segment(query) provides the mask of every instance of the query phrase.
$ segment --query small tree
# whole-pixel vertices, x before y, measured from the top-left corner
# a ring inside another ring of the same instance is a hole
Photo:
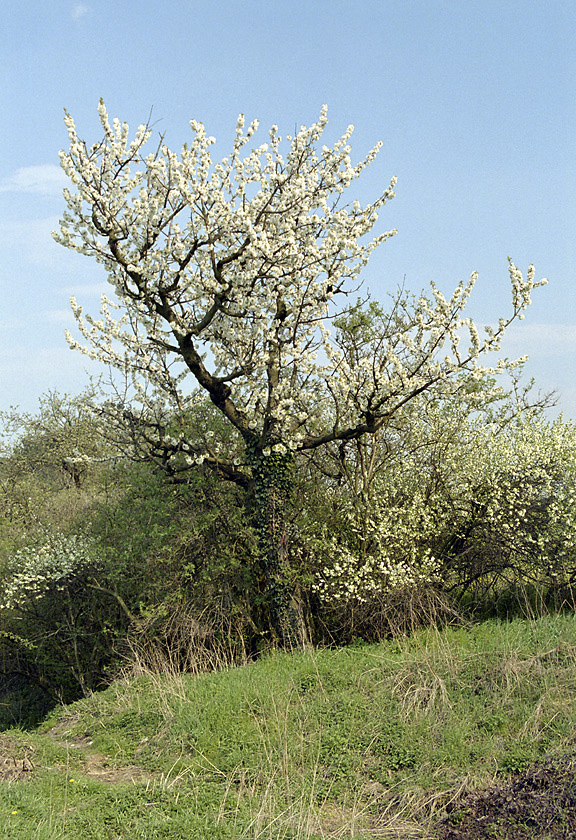
[[[90,408],[97,391],[91,387],[77,397],[51,392],[41,395],[37,412],[23,413],[15,409],[0,413],[0,558],[22,544],[27,544],[35,535],[70,531],[79,517],[85,515],[108,465],[117,455],[117,450],[108,446],[101,432],[101,426]]]
[[[328,120],[324,107],[317,122],[289,137],[284,154],[276,125],[271,128],[267,144],[251,146],[257,122],[246,129],[241,115],[230,155],[213,165],[209,150],[215,141],[196,120],[190,123],[194,137],[177,156],[161,139],[156,150],[146,155],[144,149],[153,132],[142,124],[131,141],[127,123],[110,122],[103,102],[98,106],[104,138],[91,147],[79,138],[71,115],[65,114],[71,150],[61,153],[61,162],[75,189],[64,191],[68,207],[55,237],[62,245],[96,259],[105,266],[116,300],[103,296],[100,320],[87,315],[73,299],[72,304],[86,347],[68,335],[69,345],[130,374],[142,410],[138,418],[120,407],[131,423],[141,422],[149,437],[153,431],[166,454],[165,463],[174,473],[202,463],[247,489],[249,509],[260,536],[262,567],[266,576],[272,628],[283,644],[292,642],[294,631],[289,594],[287,530],[283,515],[295,454],[377,432],[417,396],[433,388],[447,395],[460,387],[462,372],[481,378],[480,354],[498,349],[506,327],[527,308],[535,284],[532,266],[525,280],[511,261],[512,311],[481,339],[473,323],[462,315],[477,275],[459,285],[448,300],[433,285],[431,298],[421,297],[411,304],[399,298],[391,318],[381,317],[381,332],[372,334],[361,353],[350,353],[345,332],[331,334],[328,320],[347,310],[337,303],[360,285],[359,275],[373,251],[396,231],[388,231],[367,240],[385,203],[393,197],[394,180],[371,205],[342,204],[342,195],[375,158],[378,145],[356,166],[350,160],[351,125],[333,146],[319,145]],[[189,374],[235,430],[227,445],[191,432],[185,421],[196,395],[184,384]],[[169,409],[170,426],[158,410],[159,402]],[[463,328],[470,334],[466,349],[460,348]]]
[[[103,438],[90,407],[98,392],[93,386],[77,397],[50,391],[39,398],[39,410],[35,413],[21,413],[16,410],[0,413],[0,419],[5,429],[10,430],[13,440],[9,452],[14,471],[19,469],[20,473],[37,477],[52,478],[55,485],[71,485],[80,490],[91,467],[106,460],[113,453],[105,450]]]

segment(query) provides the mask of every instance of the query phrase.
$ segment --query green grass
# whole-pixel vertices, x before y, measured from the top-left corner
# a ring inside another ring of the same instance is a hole
[[[143,675],[117,682],[105,691],[60,710],[33,733],[6,732],[0,743],[5,768],[27,762],[34,768],[0,784],[0,838],[136,840],[229,839],[298,840],[431,837],[442,808],[465,792],[521,770],[542,756],[574,751],[576,740],[576,618],[556,615],[534,621],[488,622],[466,629],[428,630],[383,644],[294,654],[276,653],[246,667],[204,675]]]

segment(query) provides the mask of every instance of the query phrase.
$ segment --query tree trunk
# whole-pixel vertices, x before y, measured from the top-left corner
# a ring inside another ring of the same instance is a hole
[[[277,643],[285,649],[301,649],[305,641],[304,625],[300,608],[294,594],[294,587],[290,577],[289,530],[286,515],[286,509],[291,489],[292,456],[274,453],[266,457],[260,453],[255,453],[252,464],[253,478],[253,491],[251,501],[251,517],[258,534],[261,567],[265,577],[271,629]]]

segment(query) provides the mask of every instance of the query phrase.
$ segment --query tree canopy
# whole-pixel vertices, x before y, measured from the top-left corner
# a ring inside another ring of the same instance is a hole
[[[393,197],[395,178],[369,206],[343,202],[343,194],[375,159],[380,143],[358,165],[350,162],[352,126],[330,147],[320,144],[328,120],[325,107],[316,123],[286,138],[286,153],[276,126],[271,127],[267,143],[255,146],[256,120],[247,128],[240,116],[230,154],[214,165],[209,151],[215,141],[196,120],[190,123],[194,137],[177,155],[161,141],[153,152],[144,153],[153,129],[141,124],[131,141],[127,124],[109,120],[103,102],[98,106],[104,138],[91,147],[79,138],[71,115],[66,115],[71,150],[61,153],[62,166],[76,189],[65,192],[67,207],[56,240],[104,264],[115,300],[103,296],[101,318],[91,317],[73,300],[73,309],[87,346],[69,336],[70,345],[132,374],[137,395],[147,405],[161,398],[182,413],[195,397],[184,384],[189,373],[246,442],[264,452],[306,449],[376,431],[409,400],[426,390],[458,388],[456,373],[466,371],[480,379],[484,372],[477,359],[487,351],[498,350],[506,327],[527,308],[535,281],[532,266],[525,280],[511,261],[509,269],[512,286],[512,311],[482,337],[463,312],[477,276],[459,284],[448,299],[436,288],[411,303],[398,300],[392,317],[382,315],[369,340],[349,354],[349,330],[330,329],[330,321],[349,308],[348,295],[360,286],[360,273],[374,250],[396,232],[387,231],[368,238],[385,203]],[[215,452],[208,447],[182,440],[176,445],[190,461],[213,463],[238,475],[238,453]]]

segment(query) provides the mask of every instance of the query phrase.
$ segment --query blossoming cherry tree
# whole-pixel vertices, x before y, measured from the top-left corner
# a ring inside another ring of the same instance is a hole
[[[396,232],[387,230],[369,238],[383,206],[394,194],[395,179],[368,205],[343,200],[344,193],[375,159],[380,143],[357,165],[350,161],[352,126],[330,147],[321,143],[328,116],[324,107],[317,122],[282,140],[274,125],[265,143],[255,145],[256,121],[247,127],[240,116],[229,155],[214,163],[210,151],[215,142],[199,121],[191,121],[192,139],[176,154],[162,141],[147,154],[152,128],[140,124],[131,140],[127,124],[109,118],[103,102],[99,104],[103,138],[91,146],[79,138],[72,116],[65,117],[71,147],[59,156],[72,185],[65,193],[67,207],[54,238],[64,246],[94,258],[105,267],[113,295],[103,296],[99,319],[86,314],[74,299],[71,303],[85,344],[68,335],[70,345],[131,376],[139,417],[124,406],[122,411],[155,432],[165,467],[175,475],[202,463],[245,488],[251,513],[260,538],[262,568],[267,581],[271,629],[283,644],[293,643],[295,622],[289,577],[290,550],[283,510],[290,487],[291,468],[297,454],[378,431],[409,402],[433,387],[447,394],[458,387],[463,372],[481,379],[487,369],[477,362],[482,354],[499,348],[506,326],[528,306],[535,281],[532,266],[525,279],[511,262],[512,310],[482,337],[463,311],[476,277],[460,284],[447,300],[437,288],[384,327],[375,351],[374,342],[352,355],[347,350],[345,331],[331,328],[331,321],[346,309],[347,294],[359,288],[361,272],[374,250]],[[186,424],[185,420],[200,393],[204,393],[229,424],[232,434],[220,440]],[[155,422],[161,407],[171,424]],[[462,349],[463,331],[470,337]]]

